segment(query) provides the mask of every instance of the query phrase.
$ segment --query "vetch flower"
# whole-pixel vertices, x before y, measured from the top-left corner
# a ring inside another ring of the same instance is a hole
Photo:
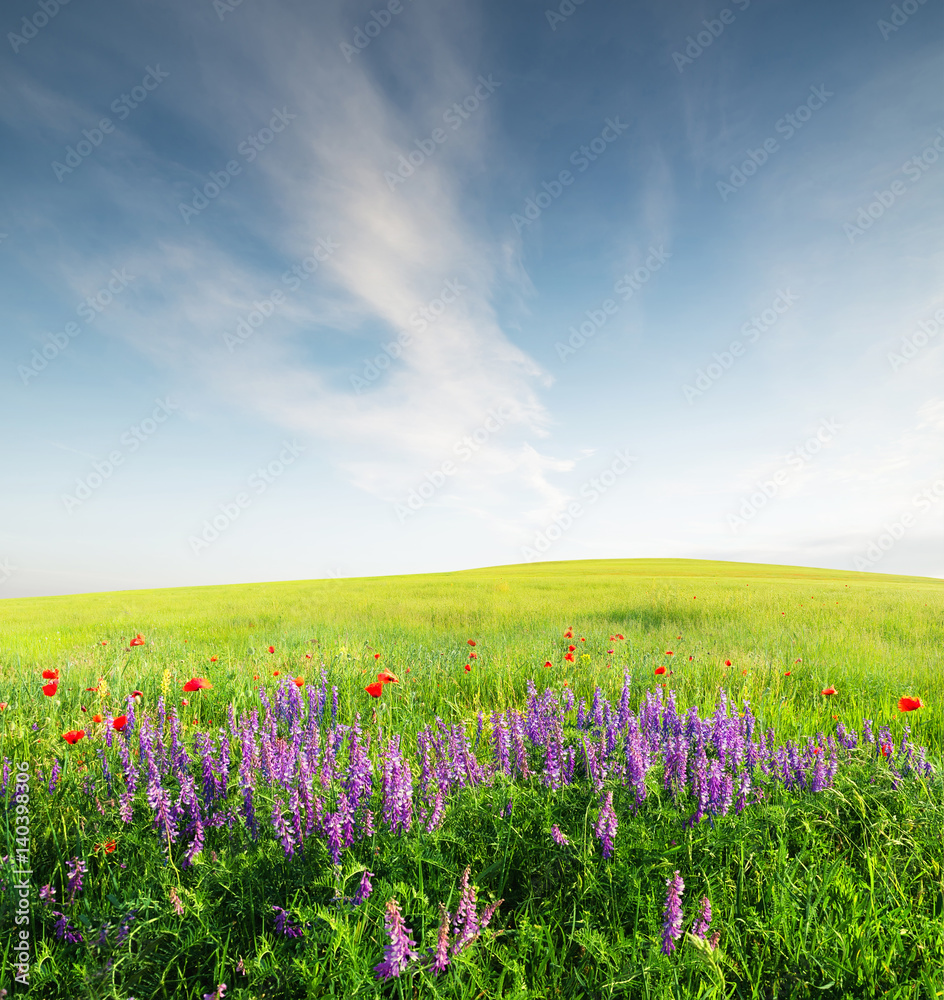
[[[551,835],[553,840],[560,846],[564,846],[570,843],[569,839],[559,828],[557,824],[551,826]]]
[[[692,933],[697,937],[704,939],[711,923],[712,915],[710,902],[707,897],[702,897],[701,901],[699,914],[693,926]]]
[[[384,961],[374,967],[375,978],[384,979],[399,977],[411,960],[415,960],[419,956],[415,949],[415,942],[409,935],[413,932],[405,924],[396,900],[392,898],[386,903],[385,928],[391,941],[384,950]]]
[[[681,937],[683,917],[681,903],[681,897],[684,891],[684,882],[678,870],[675,870],[674,875],[666,880],[667,892],[664,916],[661,951],[665,955],[669,955],[676,949],[675,941]]]

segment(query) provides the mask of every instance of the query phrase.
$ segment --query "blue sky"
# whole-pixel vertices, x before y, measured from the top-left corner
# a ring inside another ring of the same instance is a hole
[[[3,6],[0,66],[0,353],[3,448],[0,595],[8,597],[144,587],[437,571],[547,559],[686,556],[944,576],[944,107],[941,5],[879,2],[583,3],[299,2],[16,0]]]

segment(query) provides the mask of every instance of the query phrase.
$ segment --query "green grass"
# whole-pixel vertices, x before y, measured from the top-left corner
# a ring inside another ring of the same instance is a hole
[[[689,560],[620,560],[511,566],[449,574],[145,591],[0,601],[0,754],[29,762],[47,781],[53,756],[64,761],[59,793],[50,797],[34,782],[31,849],[35,883],[60,885],[69,857],[90,857],[90,876],[74,910],[95,925],[135,908],[139,918],[106,974],[108,950],[56,941],[44,906],[33,907],[38,955],[31,980],[34,997],[199,997],[224,981],[231,997],[410,996],[479,997],[944,997],[944,805],[940,775],[944,753],[944,580]],[[550,793],[539,784],[501,780],[458,796],[439,831],[396,836],[384,831],[344,852],[340,877],[318,849],[287,861],[276,839],[250,840],[241,830],[208,830],[204,854],[190,869],[169,863],[145,821],[124,826],[113,807],[84,795],[77,759],[92,756],[91,738],[69,749],[60,737],[102,707],[98,694],[84,692],[105,678],[115,710],[137,688],[151,711],[162,691],[173,701],[189,677],[210,677],[214,689],[191,696],[183,720],[191,732],[222,725],[228,704],[239,714],[259,707],[256,691],[291,675],[316,683],[323,665],[339,691],[341,721],[360,711],[372,732],[400,732],[407,746],[437,716],[450,724],[526,703],[528,679],[588,699],[597,685],[614,701],[629,672],[634,707],[663,680],[680,705],[711,713],[722,687],[784,741],[873,721],[926,746],[939,775],[893,788],[880,764],[864,758],[819,795],[785,794],[687,831],[657,782],[636,815],[617,788],[619,827],[614,858],[604,862],[592,830],[600,797],[585,785]],[[383,902],[395,895],[423,949],[434,943],[440,902],[454,908],[459,877],[468,864],[481,901],[505,898],[490,930],[437,979],[426,973],[377,984],[370,969],[383,957]],[[722,945],[709,954],[687,939],[670,958],[658,953],[665,880],[677,867],[686,879],[686,914],[703,893],[710,897]],[[330,906],[336,892],[350,896],[365,866],[376,874],[372,899],[352,913]],[[302,943],[273,934],[270,905],[287,907],[310,926]],[[376,707],[362,690],[380,666],[399,676]],[[43,698],[38,676],[46,668],[62,673],[56,698]],[[896,704],[903,694],[920,697],[926,707],[902,718]],[[547,832],[555,821],[572,836],[569,848],[554,844]],[[573,626],[577,662],[566,663],[566,627]],[[107,857],[91,848],[112,836],[120,847]],[[168,901],[173,887],[187,908],[179,919]],[[11,989],[8,949],[0,984]],[[146,645],[128,648],[137,631]]]

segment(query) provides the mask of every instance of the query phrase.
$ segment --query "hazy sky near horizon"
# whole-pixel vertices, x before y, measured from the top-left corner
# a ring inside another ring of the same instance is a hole
[[[0,315],[3,443],[0,597],[183,585],[436,571],[546,559],[666,556],[740,560],[944,576],[944,12],[933,2],[755,0],[707,3],[414,0],[275,0],[10,0],[0,15]]]

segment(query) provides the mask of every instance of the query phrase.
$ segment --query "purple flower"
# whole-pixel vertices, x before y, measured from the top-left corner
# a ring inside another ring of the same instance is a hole
[[[289,911],[277,906],[271,907],[275,913],[275,918],[276,932],[281,935],[287,937],[301,937],[303,934],[303,930],[294,920]]]
[[[711,924],[712,914],[710,902],[707,897],[702,897],[701,901],[699,914],[693,926],[692,933],[703,940]]]
[[[451,949],[451,956],[457,955],[478,936],[480,929],[478,917],[476,910],[476,893],[474,887],[469,884],[470,867],[466,867],[460,881],[460,897],[457,909],[452,921],[455,940]]]
[[[450,916],[444,905],[440,903],[440,910],[441,920],[437,936],[437,943],[434,953],[431,969],[435,976],[446,969],[450,961],[448,952],[450,920]]]
[[[554,841],[560,846],[564,846],[570,843],[569,839],[559,828],[557,824],[551,826],[551,835]]]
[[[50,884],[45,884],[39,891],[39,897],[44,904],[55,903],[55,891]]]
[[[412,932],[405,924],[396,900],[391,898],[386,905],[385,928],[390,940],[384,951],[384,961],[374,966],[375,978],[384,979],[399,977],[411,961],[418,957],[418,953],[414,950],[416,944],[410,936]]]
[[[595,827],[595,835],[602,841],[603,858],[610,858],[613,852],[613,839],[616,835],[618,823],[613,806],[613,792],[608,791],[601,806],[600,811]]]
[[[58,940],[64,940],[70,943],[81,943],[83,940],[82,936],[71,924],[67,916],[57,911],[52,911],[52,916],[58,918],[54,926],[55,933]]]
[[[224,995],[228,984],[222,983],[217,986],[216,990],[211,993],[204,994],[204,1000],[224,1000]]]
[[[359,887],[354,896],[352,901],[354,906],[359,906],[368,899],[372,892],[372,885],[370,879],[372,874],[365,869]]]
[[[76,857],[72,861],[67,863],[68,873],[67,888],[71,901],[77,893],[81,892],[83,887],[83,878],[87,871],[87,866],[82,860]]]
[[[664,916],[661,951],[665,955],[670,955],[675,949],[675,941],[681,937],[683,917],[681,903],[681,897],[684,890],[684,882],[678,870],[676,870],[673,877],[666,880],[667,892]]]
[[[115,947],[120,947],[128,937],[130,933],[130,925],[135,919],[137,914],[135,910],[131,910],[124,916],[117,929],[115,937]]]

